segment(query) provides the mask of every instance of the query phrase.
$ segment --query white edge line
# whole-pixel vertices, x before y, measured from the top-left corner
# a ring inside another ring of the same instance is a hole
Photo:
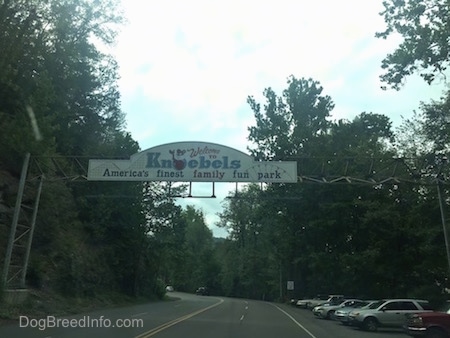
[[[139,313],[132,315],[130,316],[132,317],[136,317],[140,316],[145,315],[148,313],[146,312],[141,312],[143,313]]]
[[[294,318],[288,313],[276,305],[272,304],[274,306],[280,311],[286,315],[289,318],[298,326],[306,332],[309,336],[313,338],[318,338],[315,336],[301,324]]]

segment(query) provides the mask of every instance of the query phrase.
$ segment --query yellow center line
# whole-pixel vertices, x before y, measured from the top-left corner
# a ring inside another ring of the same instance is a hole
[[[219,305],[225,301],[221,298],[220,301],[205,308],[196,311],[191,313],[175,319],[161,325],[150,330],[139,335],[134,337],[135,338],[147,338],[152,336],[166,329],[179,323],[195,316],[203,312],[213,308]]]

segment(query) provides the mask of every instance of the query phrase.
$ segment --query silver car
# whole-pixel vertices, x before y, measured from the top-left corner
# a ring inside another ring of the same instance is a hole
[[[406,314],[417,313],[429,311],[433,311],[429,305],[428,301],[424,300],[408,299],[385,299],[377,302],[364,309],[357,309],[350,312],[349,317],[350,323],[363,329],[370,331],[376,331],[380,327],[401,327],[404,325],[406,318]]]
[[[352,307],[347,307],[341,308],[335,311],[333,318],[334,320],[339,321],[344,325],[349,325],[350,323],[349,317],[348,317],[351,311],[353,311],[357,308],[363,309],[367,308],[372,304],[378,301],[376,300],[371,300],[369,301],[364,301],[360,304],[356,306]]]
[[[365,302],[361,300],[357,299],[349,299],[345,300],[341,301],[343,302],[335,303],[328,303],[324,304],[314,307],[313,311],[314,315],[324,319],[331,319],[334,315],[336,310],[346,307],[355,307],[361,304],[365,304]]]

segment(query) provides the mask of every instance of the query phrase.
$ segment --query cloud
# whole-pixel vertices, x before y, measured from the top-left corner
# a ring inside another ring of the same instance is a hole
[[[344,5],[331,1],[282,1],[277,3],[248,1],[243,2],[197,1],[187,3],[181,2],[148,2],[126,2],[126,12],[131,23],[121,36],[117,54],[122,73],[121,89],[124,94],[140,89],[151,99],[158,101],[171,101],[173,110],[220,111],[219,107],[227,111],[235,110],[250,92],[285,81],[289,74],[313,76],[320,80],[340,61],[353,55],[352,44],[359,39],[373,39],[373,35],[381,20],[372,14],[375,8],[359,1],[346,1]],[[372,21],[367,19],[365,13],[371,13]]]

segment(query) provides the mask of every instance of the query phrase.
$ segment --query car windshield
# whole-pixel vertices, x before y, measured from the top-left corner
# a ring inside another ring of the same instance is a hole
[[[358,308],[365,308],[371,305],[374,302],[363,302],[355,304],[355,307]]]
[[[318,295],[314,297],[314,299],[319,300],[328,300],[329,298],[329,296],[325,295]]]
[[[381,305],[385,303],[385,301],[383,300],[379,300],[381,301],[378,301],[368,305],[367,308],[370,309],[376,309],[381,306]]]
[[[153,338],[354,337],[367,335],[334,321],[336,309],[352,305],[343,299],[407,299],[416,295],[419,299],[394,303],[395,308],[428,311],[450,288],[445,236],[450,207],[450,0],[319,0],[252,1],[248,0],[1,0],[0,5],[0,337],[98,337]],[[359,324],[363,330],[377,331],[380,323],[371,318]],[[381,301],[368,307],[378,309]]]

